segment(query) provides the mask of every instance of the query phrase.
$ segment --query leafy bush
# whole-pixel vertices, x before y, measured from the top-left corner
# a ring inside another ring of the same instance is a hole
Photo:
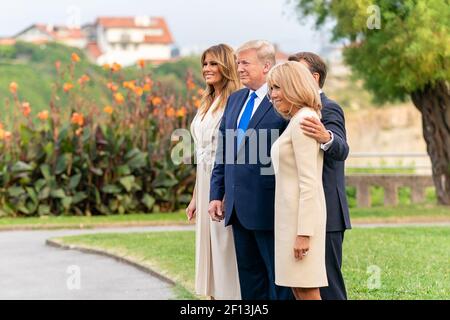
[[[0,46],[0,59],[11,59],[15,58],[16,54],[16,51],[14,46],[10,46],[8,45],[6,46]]]
[[[57,79],[53,84],[53,92],[49,103],[50,109],[41,111],[37,116],[38,120],[33,121],[31,112],[32,106],[18,97],[19,85],[15,83],[10,84],[11,97],[6,100],[6,108],[13,108],[13,115],[8,128],[0,123],[0,215],[23,216],[74,214],[80,215],[119,214],[134,212],[173,211],[185,205],[189,201],[195,177],[194,167],[190,164],[175,165],[169,156],[172,148],[171,134],[175,129],[188,127],[198,107],[200,92],[188,73],[186,85],[186,96],[162,95],[165,89],[159,82],[154,83],[142,61],[140,77],[126,81],[119,64],[104,67],[109,76],[107,82],[95,81],[86,73],[79,77],[80,56],[74,52],[69,63],[56,62]],[[109,104],[101,106],[86,94],[87,87],[98,86],[109,92]]]
[[[384,191],[382,187],[377,187],[375,186],[370,188],[371,203],[371,207],[379,207],[384,206]],[[411,205],[411,188],[405,187],[400,187],[398,190],[398,199],[399,205]],[[349,208],[357,208],[356,191],[356,187],[346,187],[346,192]],[[436,204],[437,201],[435,189],[434,187],[430,187],[425,189],[425,204]]]

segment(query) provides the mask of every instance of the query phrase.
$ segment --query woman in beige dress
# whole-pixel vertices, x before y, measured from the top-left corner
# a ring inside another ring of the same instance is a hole
[[[195,283],[196,293],[200,295],[209,296],[213,299],[228,300],[237,300],[241,298],[232,228],[224,226],[224,222],[213,222],[208,213],[211,174],[214,163],[219,131],[219,126],[227,100],[231,93],[238,89],[240,84],[238,78],[234,52],[230,46],[220,44],[209,48],[203,53],[201,59],[203,76],[206,83],[206,87],[201,106],[191,125],[191,133],[195,142],[197,166],[196,177],[196,183],[192,199],[186,211],[189,221],[196,216],[196,268]]]
[[[270,72],[268,78],[268,84],[271,98],[275,107],[280,114],[290,120],[288,127],[272,146],[271,154],[276,176],[275,205],[275,281],[277,285],[291,287],[297,299],[321,299],[319,288],[328,285],[325,264],[326,206],[322,182],[323,151],[317,141],[305,135],[299,127],[299,123],[303,117],[310,116],[320,119],[321,102],[317,85],[308,69],[298,62],[289,61],[274,67]]]

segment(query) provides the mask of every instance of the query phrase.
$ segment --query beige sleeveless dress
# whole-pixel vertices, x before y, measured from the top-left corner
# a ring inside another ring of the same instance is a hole
[[[195,287],[197,295],[212,296],[218,300],[237,300],[241,299],[240,289],[233,235],[231,226],[225,227],[224,220],[220,222],[212,221],[208,213],[210,186],[210,180],[214,163],[217,145],[219,125],[223,114],[223,108],[212,112],[218,100],[217,98],[204,117],[199,111],[191,123],[191,131],[195,144],[197,166],[196,177],[196,264]]]

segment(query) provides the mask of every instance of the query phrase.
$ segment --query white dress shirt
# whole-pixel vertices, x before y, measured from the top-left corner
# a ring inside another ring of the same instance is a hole
[[[252,113],[252,118],[262,101],[267,95],[268,91],[268,86],[266,82],[265,84],[255,91],[251,90],[240,112],[237,122],[237,128],[239,125],[239,123],[244,111],[247,104],[250,99],[253,92],[255,92],[257,96],[255,99],[254,105]]]

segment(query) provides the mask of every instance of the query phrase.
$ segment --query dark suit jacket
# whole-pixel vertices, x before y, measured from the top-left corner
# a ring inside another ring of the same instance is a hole
[[[332,132],[334,136],[334,140],[331,146],[324,154],[323,179],[323,185],[325,194],[327,210],[327,232],[343,231],[351,228],[348,205],[345,188],[344,164],[349,152],[349,147],[346,140],[345,120],[343,111],[337,103],[331,100],[323,93],[321,93],[322,109],[322,122],[326,128]]]
[[[239,149],[237,151],[235,134],[231,137],[230,133],[236,130],[238,117],[249,94],[250,90],[246,89],[241,89],[229,97],[220,126],[220,131],[216,159],[211,178],[210,195],[210,200],[223,200],[225,193],[225,224],[229,226],[231,216],[234,209],[242,225],[249,230],[274,230],[274,215],[275,177],[272,169],[269,175],[261,174],[261,169],[271,168],[270,151],[272,144],[285,129],[288,122],[279,115],[273,107],[269,100],[265,97],[252,117],[247,130],[247,135],[253,128],[254,132],[245,137]],[[274,134],[271,130],[275,130],[279,134]]]

